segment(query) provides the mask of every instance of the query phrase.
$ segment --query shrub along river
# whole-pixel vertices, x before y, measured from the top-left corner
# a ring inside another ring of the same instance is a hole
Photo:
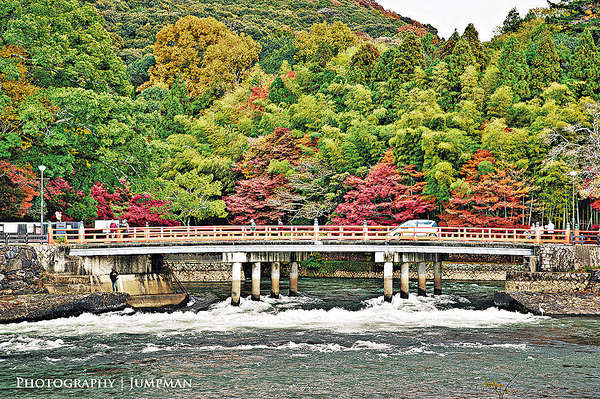
[[[499,284],[444,283],[444,296],[401,300],[397,294],[391,304],[383,303],[381,280],[305,279],[299,281],[301,296],[267,299],[269,284],[263,286],[263,300],[257,303],[244,298],[239,309],[229,306],[229,285],[195,285],[187,287],[197,296],[187,308],[171,313],[136,313],[129,311],[0,326],[0,398],[241,398],[245,397],[266,398],[370,398],[383,397],[406,398],[498,398],[485,382],[511,383],[506,398],[600,398],[600,319],[553,319],[499,310],[493,307],[492,297]],[[197,310],[197,305],[208,292],[218,297],[208,309]],[[286,282],[282,281],[282,294],[287,292]]]

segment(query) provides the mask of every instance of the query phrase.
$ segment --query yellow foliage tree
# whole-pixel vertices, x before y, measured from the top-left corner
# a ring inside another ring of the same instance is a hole
[[[339,52],[344,50],[353,45],[358,44],[358,37],[351,31],[349,27],[340,21],[337,21],[332,24],[326,22],[314,24],[311,28],[310,32],[302,31],[297,34],[294,45],[298,50],[296,56],[301,62],[314,61],[322,61],[327,62],[332,57],[337,56]]]
[[[190,96],[197,97],[213,90],[226,90],[232,88],[246,77],[251,66],[259,60],[261,46],[250,37],[243,33],[239,35],[227,29],[225,25],[212,18],[200,18],[193,16],[186,16],[160,30],[153,51],[157,64],[149,69],[150,80],[140,87],[140,91],[152,86],[165,86],[169,87],[174,83],[177,73],[183,78]]]

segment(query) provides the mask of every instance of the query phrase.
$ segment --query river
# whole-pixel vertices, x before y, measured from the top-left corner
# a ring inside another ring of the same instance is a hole
[[[381,280],[307,279],[299,281],[300,296],[253,302],[243,298],[239,309],[229,306],[228,285],[189,285],[190,292],[197,294],[212,292],[220,300],[205,311],[193,311],[194,306],[172,313],[135,313],[130,310],[100,315],[85,314],[78,317],[31,323],[0,325],[0,397],[5,398],[401,398],[499,398],[486,384],[495,381],[509,385],[505,398],[600,398],[600,320],[540,317],[499,310],[492,306],[493,291],[502,288],[496,284],[444,282],[444,296],[401,300],[397,294],[390,305],[383,302]],[[268,295],[269,284],[264,284],[262,294]],[[286,281],[282,281],[282,292],[287,292]]]

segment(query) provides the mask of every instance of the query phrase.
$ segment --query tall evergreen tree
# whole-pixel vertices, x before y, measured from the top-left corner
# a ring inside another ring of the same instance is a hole
[[[379,58],[380,54],[376,47],[370,43],[364,43],[354,54],[351,59],[350,62],[351,69],[350,74],[353,80],[357,82],[357,83],[366,84],[370,81],[372,72],[376,63]]]
[[[398,60],[400,64],[400,76],[402,81],[408,81],[414,74],[416,68],[424,64],[424,57],[421,43],[415,34],[411,33],[405,35],[402,42],[400,59]]]
[[[477,65],[476,59],[472,52],[469,43],[465,38],[461,38],[457,43],[452,54],[449,58],[449,78],[452,91],[458,95],[460,91],[460,78],[464,73],[467,67],[471,65]]]
[[[424,64],[424,58],[421,43],[415,34],[409,33],[404,38],[401,47],[390,49],[384,52],[375,66],[373,72],[374,80],[379,81],[387,81],[391,88],[397,88],[399,85],[407,82],[413,78],[416,68]]]
[[[475,57],[481,69],[484,69],[487,63],[487,58],[485,54],[481,43],[479,39],[479,34],[474,25],[471,22],[466,28],[463,35],[463,39],[466,39],[469,43],[472,53]]]
[[[600,55],[590,31],[587,28],[580,36],[578,45],[573,55],[571,73],[572,77],[582,82],[582,90],[581,94],[588,96],[594,96],[599,92],[600,86]]]
[[[456,30],[453,33],[445,43],[440,47],[438,51],[438,55],[440,58],[444,58],[452,54],[456,45],[460,38],[460,36]]]
[[[533,60],[532,71],[532,78],[531,83],[532,89],[539,93],[541,93],[551,82],[558,81],[561,72],[560,59],[553,41],[550,35],[544,34],[539,42],[535,56]]]
[[[522,20],[518,11],[516,7],[510,10],[502,25],[501,30],[502,33],[516,32],[521,24]]]
[[[530,91],[529,80],[530,74],[524,51],[520,50],[516,39],[512,36],[507,42],[498,61],[498,65],[500,72],[500,81],[498,86],[509,86],[517,101],[530,98]]]

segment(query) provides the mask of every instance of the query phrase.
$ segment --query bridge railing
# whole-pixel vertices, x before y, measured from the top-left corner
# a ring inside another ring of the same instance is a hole
[[[89,243],[184,242],[214,243],[221,242],[311,242],[317,241],[333,243],[338,242],[385,242],[418,241],[506,242],[519,243],[560,243],[599,244],[599,231],[582,231],[529,229],[461,227],[413,227],[401,228],[389,226],[342,226],[325,225],[321,226],[188,226],[162,227],[136,227],[97,229],[91,228],[69,229],[49,229],[49,243]]]

